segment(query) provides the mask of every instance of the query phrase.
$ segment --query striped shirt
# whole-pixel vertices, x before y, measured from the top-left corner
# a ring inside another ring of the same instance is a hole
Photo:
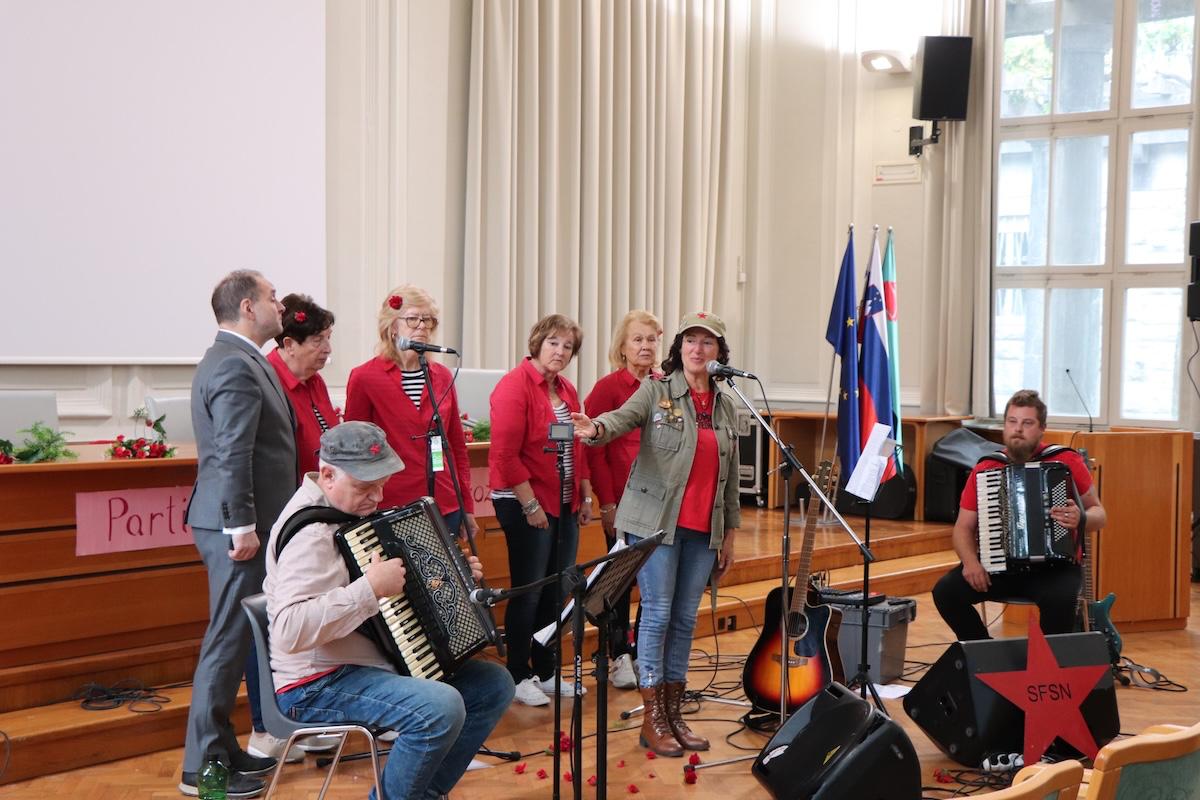
[[[415,370],[401,370],[402,386],[403,390],[417,408],[420,408],[422,395],[425,385],[424,378],[422,370],[419,369]]]

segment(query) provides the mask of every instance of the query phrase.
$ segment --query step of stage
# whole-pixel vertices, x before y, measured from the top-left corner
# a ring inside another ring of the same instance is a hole
[[[86,711],[75,701],[0,713],[0,728],[11,741],[11,763],[0,784],[181,746],[191,698],[190,686],[157,690],[169,700],[153,713],[135,713],[127,706],[105,711]],[[712,613],[707,593],[702,601],[695,635],[699,637],[758,626],[762,623],[766,597],[779,583],[779,555],[747,558],[745,564],[736,565],[719,588],[716,615]],[[908,595],[929,591],[940,575],[958,562],[952,549],[930,550],[930,542],[939,540],[939,535],[905,542],[882,540],[871,545],[878,560],[872,567],[871,590],[894,595]],[[813,561],[815,569],[828,570],[831,587],[859,588],[863,574],[854,544],[816,551]],[[249,716],[244,691],[240,694],[235,723],[240,734],[249,733]],[[589,658],[596,648],[597,631],[588,625],[583,652]],[[732,577],[763,576],[732,583]],[[570,663],[572,654],[564,651],[564,663]]]

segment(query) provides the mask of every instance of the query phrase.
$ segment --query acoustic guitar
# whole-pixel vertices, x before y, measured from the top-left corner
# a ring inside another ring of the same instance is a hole
[[[844,681],[844,675],[837,647],[837,636],[840,625],[840,612],[820,603],[818,592],[811,579],[811,565],[818,513],[809,500],[797,575],[793,586],[788,589],[787,625],[789,638],[786,667],[782,662],[783,588],[778,586],[768,594],[763,629],[748,657],[743,670],[743,687],[747,697],[755,707],[765,711],[778,711],[782,704],[783,674],[786,670],[786,706],[790,714],[835,680]],[[831,483],[832,465],[828,460],[820,464],[815,481],[825,492]]]

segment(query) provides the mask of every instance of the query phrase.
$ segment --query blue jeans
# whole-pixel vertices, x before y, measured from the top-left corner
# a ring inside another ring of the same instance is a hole
[[[317,680],[277,695],[279,707],[295,721],[313,723],[353,722],[394,730],[399,734],[384,767],[382,779],[386,800],[415,800],[450,792],[511,702],[515,687],[506,669],[494,663],[475,659],[464,664],[455,676],[446,682],[401,676],[385,670],[349,665]]]
[[[672,545],[659,545],[647,560],[637,577],[640,594],[641,619],[637,647],[641,688],[650,688],[664,682],[685,682],[699,602],[715,563],[717,551],[709,548],[710,534],[678,527]],[[627,533],[627,543],[634,544],[642,538]]]

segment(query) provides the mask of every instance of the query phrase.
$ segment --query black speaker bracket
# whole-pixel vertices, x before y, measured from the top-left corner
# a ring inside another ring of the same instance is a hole
[[[939,120],[932,120],[931,134],[929,138],[924,138],[924,129],[923,125],[911,126],[909,136],[909,147],[908,152],[910,156],[921,157],[925,146],[939,143],[941,132],[938,125]]]

